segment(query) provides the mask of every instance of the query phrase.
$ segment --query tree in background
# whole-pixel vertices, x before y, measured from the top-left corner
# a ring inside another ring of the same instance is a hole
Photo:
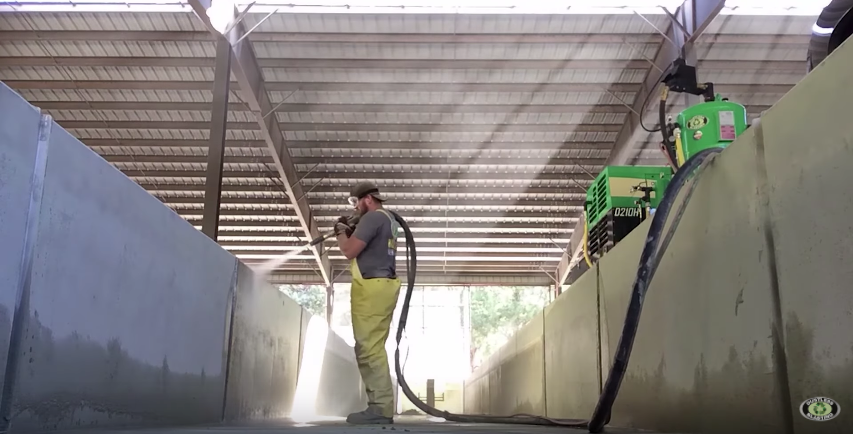
[[[326,290],[324,286],[320,285],[280,285],[278,289],[295,301],[301,306],[314,315],[321,317],[325,317],[326,313]]]
[[[504,344],[517,331],[545,307],[549,301],[549,289],[545,287],[470,287],[471,343],[470,353],[472,370],[477,367]]]

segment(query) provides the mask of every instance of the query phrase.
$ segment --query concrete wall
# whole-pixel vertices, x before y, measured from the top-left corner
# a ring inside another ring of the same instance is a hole
[[[332,332],[313,338],[305,334],[304,319],[311,316],[291,300],[265,283],[258,283],[252,272],[219,246],[51,121],[39,131],[40,113],[4,86],[0,86],[0,204],[0,364],[17,359],[13,394],[0,398],[12,404],[12,432],[110,426],[213,423],[224,419],[245,419],[278,416],[288,413],[293,405],[302,350],[313,339],[328,357],[326,378],[334,379],[341,387],[326,386],[315,392],[338,412],[361,409],[361,389],[351,350]],[[32,210],[27,206],[38,182],[33,181],[37,149],[47,152],[46,168],[43,175],[43,198]],[[18,287],[22,287],[21,314],[14,318],[12,312]],[[32,270],[21,270],[22,257],[33,257]],[[8,352],[9,341],[18,338],[22,351]],[[28,250],[24,245],[25,233],[34,241]],[[22,325],[12,331],[11,322]],[[26,220],[33,220],[29,233]]]
[[[843,416],[853,404],[853,392],[848,386],[853,378],[853,298],[850,288],[853,272],[848,262],[853,250],[853,228],[848,217],[853,208],[848,188],[853,182],[853,129],[846,106],[853,97],[853,46],[847,44],[807,77],[761,119],[761,127],[753,127],[720,155],[702,176],[678,230],[649,289],[628,370],[612,413],[611,424],[671,432],[776,434],[853,433],[853,418]],[[621,332],[631,288],[648,225],[646,221],[545,310],[545,415],[552,417],[590,417],[600,389],[595,367],[600,365],[606,376]],[[502,375],[509,362],[494,356],[490,364],[473,375],[466,388],[466,412],[508,414],[506,407],[494,408],[495,392],[502,403],[512,401],[527,384],[540,381],[539,363],[531,360],[524,379]],[[842,415],[828,422],[811,422],[800,415],[800,403],[818,395],[839,401]]]
[[[290,414],[292,410],[298,410],[301,416],[345,416],[351,412],[363,410],[367,403],[356,364],[353,349],[327,327],[325,319],[313,316],[288,297],[258,276],[247,266],[240,263],[237,270],[237,289],[234,308],[225,416],[227,420],[239,420],[282,417]]]
[[[299,367],[300,343],[302,323],[302,308],[282,293],[256,277],[249,267],[241,263],[237,270],[237,290],[232,321],[227,400],[226,405],[226,419],[232,420],[282,416],[289,413],[292,407]]]
[[[31,186],[35,164],[40,117],[39,111],[33,107],[23,104],[11,89],[0,85],[0,113],[5,114],[0,117],[0,355],[7,355],[17,290],[21,283],[21,254],[23,250],[31,192]],[[2,387],[6,365],[6,357],[0,356],[0,391]],[[15,116],[5,115],[16,112]]]

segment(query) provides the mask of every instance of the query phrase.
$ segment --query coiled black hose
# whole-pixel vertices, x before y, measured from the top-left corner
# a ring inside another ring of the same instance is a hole
[[[426,405],[411,389],[404,378],[400,357],[400,344],[407,321],[409,306],[415,284],[417,260],[415,241],[410,229],[404,219],[395,212],[391,213],[404,231],[406,240],[407,274],[407,287],[396,334],[395,369],[399,385],[407,398],[419,409],[428,415],[459,423],[483,423],[541,425],[586,428],[592,433],[600,433],[609,421],[612,408],[625,375],[638,328],[643,303],[648,288],[696,185],[696,178],[722,148],[710,148],[697,153],[687,161],[673,177],[652,219],[640,259],[624,324],[610,371],[594,411],[589,421],[578,419],[556,419],[526,414],[506,416],[454,414]],[[692,178],[693,182],[666,235],[663,231],[675,201],[682,189]]]

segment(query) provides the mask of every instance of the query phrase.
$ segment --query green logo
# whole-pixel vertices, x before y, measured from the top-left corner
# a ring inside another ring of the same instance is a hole
[[[827,421],[836,417],[840,412],[840,406],[834,400],[824,397],[814,397],[803,402],[800,407],[801,414],[806,418],[813,421]]]
[[[693,130],[697,130],[703,127],[708,124],[708,120],[705,116],[699,115],[695,115],[687,121],[686,125],[688,129]]]

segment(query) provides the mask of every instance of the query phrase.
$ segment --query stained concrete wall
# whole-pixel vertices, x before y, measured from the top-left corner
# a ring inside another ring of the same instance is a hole
[[[264,280],[241,262],[237,270],[237,288],[232,319],[228,382],[225,415],[227,420],[239,420],[272,418],[288,416],[297,404],[300,411],[323,416],[343,416],[366,408],[366,397],[355,362],[354,350],[326,326],[326,319],[314,316]]]
[[[853,362],[853,270],[850,259],[853,254],[853,226],[850,219],[853,203],[850,192],[853,175],[853,126],[848,105],[853,95],[853,38],[849,40],[819,65],[801,85],[794,88],[763,119],[763,150],[767,174],[766,187],[771,223],[768,228],[775,242],[775,259],[789,383],[796,434],[853,432]],[[801,402],[815,396],[825,396],[837,400],[842,406],[842,416],[832,421],[819,424],[802,419],[798,413]]]
[[[848,43],[808,76],[711,164],[702,176],[645,299],[642,317],[626,376],[612,413],[611,424],[669,432],[777,434],[853,433],[853,418],[843,416],[853,402],[853,392],[848,386],[853,375],[853,294],[850,290],[853,233],[848,216],[853,210],[848,188],[853,182],[853,129],[846,106],[853,97],[853,46]],[[589,417],[597,399],[594,353],[598,352],[605,379],[618,343],[642,246],[649,224],[647,220],[545,310],[545,415],[553,417]],[[496,414],[498,409],[483,404],[497,391],[501,401],[510,401],[518,388],[539,380],[537,363],[529,365],[530,376],[521,380],[500,375],[507,363],[499,359],[474,375],[466,388],[466,411]],[[842,415],[828,422],[811,422],[799,414],[802,401],[822,395],[840,402]],[[482,378],[498,378],[497,384],[489,383],[484,394]]]
[[[20,360],[14,399],[14,426],[18,429],[53,429],[110,424],[137,424],[159,419],[188,424],[216,420],[221,413],[224,373],[225,321],[237,260],[54,123],[49,133],[43,195],[38,226],[26,323]]]
[[[17,289],[21,282],[21,254],[23,250],[31,192],[31,186],[35,164],[40,117],[39,111],[30,105],[23,105],[15,93],[5,86],[0,86],[0,133],[0,356],[0,391],[2,387],[8,349]],[[15,116],[6,115],[15,112]]]
[[[585,273],[570,290],[546,307],[544,311],[545,387],[545,395],[543,399],[547,398],[546,414],[558,418],[583,418],[591,413],[600,390],[600,356],[599,349],[598,300],[595,282],[597,273]],[[574,392],[570,394],[563,392],[569,390]]]
[[[227,420],[253,419],[268,417],[278,417],[288,414],[292,408],[300,360],[300,344],[302,320],[302,308],[285,295],[257,277],[249,267],[240,263],[237,270],[237,290],[234,302],[231,331],[231,348],[229,361],[228,389],[225,415]]]
[[[314,342],[327,355],[321,384],[314,392],[327,408],[342,412],[362,409],[363,393],[351,349],[337,335],[328,332],[314,338],[305,335],[305,319],[311,316],[287,297],[257,279],[250,270],[225,251],[53,122],[39,130],[40,112],[0,84],[0,220],[0,361],[18,360],[13,393],[0,398],[12,402],[12,432],[89,428],[97,426],[138,426],[213,423],[229,419],[253,419],[285,415],[293,405],[303,348]],[[30,211],[36,149],[46,150],[47,160],[43,178],[43,199]],[[24,277],[32,280],[21,298],[21,327],[10,332],[17,287]],[[33,247],[29,250],[23,248],[28,219],[32,221]],[[13,333],[22,343],[20,352],[9,353],[8,346]],[[23,274],[20,262],[27,254],[33,258],[32,271]]]

